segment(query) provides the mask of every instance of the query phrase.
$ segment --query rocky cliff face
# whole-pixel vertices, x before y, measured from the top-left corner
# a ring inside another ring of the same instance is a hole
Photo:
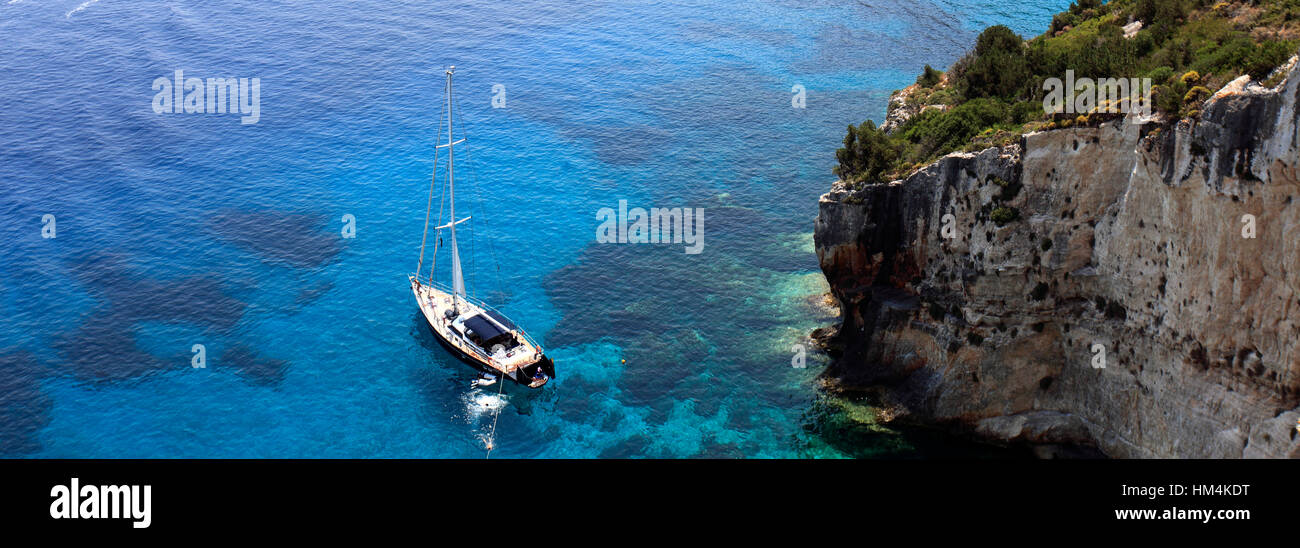
[[[1300,172],[1300,75],[1293,58],[1286,80],[1269,90],[1239,79],[1218,92],[1204,107],[1201,119],[1165,123],[1132,116],[1099,126],[1028,134],[1017,145],[946,157],[901,181],[852,189],[839,182],[821,200],[815,235],[819,261],[844,314],[837,342],[844,352],[824,375],[833,389],[869,389],[910,420],[942,424],[993,440],[1095,448],[1112,457],[1300,457]]]

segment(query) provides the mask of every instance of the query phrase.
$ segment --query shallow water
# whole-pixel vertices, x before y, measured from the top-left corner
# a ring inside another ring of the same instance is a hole
[[[0,455],[47,457],[481,457],[494,410],[501,409],[493,457],[924,457],[971,450],[942,436],[842,423],[845,412],[820,400],[812,383],[823,359],[810,353],[806,369],[791,367],[792,349],[814,328],[832,321],[819,303],[826,288],[812,252],[811,227],[845,125],[882,117],[889,91],[910,84],[923,65],[947,66],[991,23],[1037,35],[1068,0],[1005,3],[985,1],[532,2],[160,3],[67,0],[0,4],[6,108],[0,111],[0,235],[6,243],[0,276]],[[457,149],[458,215],[473,214],[462,243],[469,289],[504,310],[544,343],[557,364],[558,379],[541,391],[471,386],[474,373],[442,352],[418,316],[404,277],[416,267],[424,205],[443,99],[443,66],[457,64],[458,108],[471,141]],[[621,200],[634,206],[705,208],[704,252],[688,256],[680,245],[596,244],[596,212]],[[154,114],[152,82],[179,69],[191,76],[260,78],[260,121],[248,126],[231,114]],[[807,89],[806,109],[791,108],[794,85]],[[56,238],[41,238],[45,214],[56,216]],[[505,85],[506,108],[492,108],[493,85]],[[196,343],[205,347],[206,368],[190,367]],[[344,215],[356,218],[356,238],[341,237]]]

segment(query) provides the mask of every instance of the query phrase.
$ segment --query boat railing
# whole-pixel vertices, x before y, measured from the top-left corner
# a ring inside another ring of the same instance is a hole
[[[506,315],[498,309],[477,298],[466,295],[462,298],[468,302],[485,310],[490,310],[506,318]],[[435,288],[450,294],[452,291],[449,286],[441,282],[425,280],[421,281],[417,279],[417,282],[425,285],[429,285]],[[542,346],[534,339],[520,326],[516,325],[518,332],[527,342],[540,351]]]
[[[504,367],[500,366],[495,358],[478,347],[472,343],[463,345],[474,353],[495,366],[499,369],[504,369]]]

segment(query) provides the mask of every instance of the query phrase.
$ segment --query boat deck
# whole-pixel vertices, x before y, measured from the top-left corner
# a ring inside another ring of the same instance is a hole
[[[439,288],[418,282],[412,278],[412,288],[426,321],[445,341],[486,366],[514,379],[519,369],[534,364],[542,358],[542,352],[523,333],[516,329],[510,331],[520,344],[506,352],[490,354],[464,338],[452,328],[452,321],[446,318],[446,312],[452,310],[453,302],[451,294]],[[459,301],[460,316],[465,317],[488,313],[484,308],[462,297]]]

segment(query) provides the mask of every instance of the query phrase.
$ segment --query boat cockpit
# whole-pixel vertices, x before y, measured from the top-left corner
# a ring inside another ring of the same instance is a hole
[[[520,343],[511,329],[495,318],[486,313],[472,312],[459,315],[450,324],[456,333],[489,355],[501,359],[511,356]]]

